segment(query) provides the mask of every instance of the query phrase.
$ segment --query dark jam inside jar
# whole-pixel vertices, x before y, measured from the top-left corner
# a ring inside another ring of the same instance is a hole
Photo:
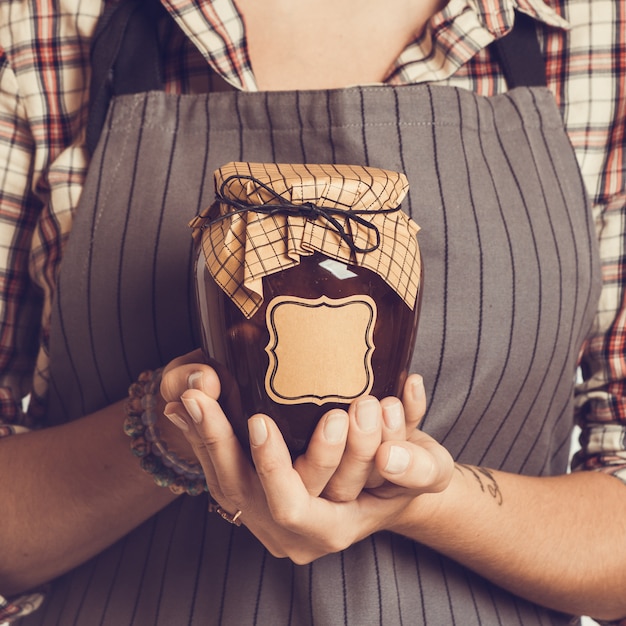
[[[205,265],[203,253],[200,248],[196,265],[197,292],[204,351],[207,357],[222,365],[216,367],[222,383],[220,403],[245,450],[249,449],[247,419],[255,413],[264,413],[275,419],[294,458],[303,452],[318,421],[329,410],[336,407],[347,408],[349,401],[299,401],[292,399],[287,403],[273,399],[267,388],[268,369],[273,369],[267,347],[271,345],[272,333],[268,327],[267,310],[278,297],[290,296],[308,301],[315,301],[324,297],[334,302],[356,296],[368,296],[375,304],[375,317],[373,321],[373,349],[370,355],[373,380],[367,392],[378,398],[400,394],[412,356],[419,311],[419,296],[413,311],[382,278],[368,269],[330,259],[321,253],[302,258],[299,265],[263,278],[263,304],[250,319],[246,318],[232,301],[216,284]],[[297,330],[311,342],[321,330],[312,323]],[[292,345],[280,348],[298,351],[298,337],[291,339]],[[334,346],[332,359],[342,358],[341,347]],[[310,367],[319,367],[326,357],[323,353],[320,360]]]

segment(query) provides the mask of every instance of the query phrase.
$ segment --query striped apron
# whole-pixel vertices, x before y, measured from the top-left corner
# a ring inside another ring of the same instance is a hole
[[[417,85],[359,87],[335,90],[256,93],[231,91],[189,96],[151,90],[114,96],[93,157],[59,278],[52,332],[50,424],[75,419],[125,396],[128,386],[144,368],[155,368],[201,344],[196,329],[190,219],[213,199],[212,171],[230,160],[361,164],[405,172],[411,188],[403,207],[419,225],[425,275],[420,324],[411,369],[424,375],[429,405],[423,428],[446,446],[457,461],[531,475],[560,474],[567,470],[577,354],[595,309],[599,286],[594,230],[577,163],[552,97],[546,88],[521,86],[489,99],[458,88]],[[392,533],[377,533],[344,551],[303,566],[272,557],[244,527],[237,528],[208,513],[206,498],[183,496],[109,549],[56,581],[45,605],[23,625],[284,625],[491,625],[568,624],[569,618],[516,597],[436,552]]]

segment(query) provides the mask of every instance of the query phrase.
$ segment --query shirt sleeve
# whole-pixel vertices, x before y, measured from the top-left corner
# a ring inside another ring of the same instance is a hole
[[[0,439],[28,431],[22,423],[24,418],[23,403],[28,393],[39,339],[39,322],[41,315],[41,294],[31,281],[28,268],[32,236],[41,205],[31,191],[34,150],[34,144],[19,95],[17,81],[4,50],[0,44]],[[0,597],[0,624],[8,624],[35,611],[42,603],[45,594],[36,591],[11,598]]]
[[[601,261],[603,285],[598,308],[591,332],[583,349],[581,360],[582,382],[577,386],[576,401],[576,417],[581,430],[580,441],[581,447],[572,460],[573,471],[584,470],[601,471],[612,475],[626,483],[626,292],[624,288],[626,280],[626,190],[613,196],[604,204],[594,209]]]
[[[42,301],[41,290],[31,280],[29,274],[29,259],[32,237],[41,206],[32,188],[33,168],[35,145],[19,92],[17,80],[4,50],[0,44],[0,424],[17,424],[23,419],[22,402],[29,392],[34,363],[38,348]]]

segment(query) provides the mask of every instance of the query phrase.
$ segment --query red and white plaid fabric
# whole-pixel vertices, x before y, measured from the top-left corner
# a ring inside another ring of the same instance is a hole
[[[618,0],[451,0],[421,36],[407,46],[388,73],[387,84],[428,82],[465,88],[487,96],[507,90],[504,78],[485,46],[511,30],[516,8],[538,19],[548,79],[579,162],[595,218],[602,261],[604,285],[597,316],[581,357],[583,380],[579,386],[577,418],[583,430],[583,450],[575,461],[576,468],[606,471],[626,481],[626,178],[625,155],[626,101],[626,4]],[[84,140],[88,104],[89,54],[92,34],[105,4],[102,0],[4,0],[0,5],[0,425],[0,436],[42,425],[47,387],[50,304],[62,250],[71,230],[88,163]],[[216,74],[238,89],[257,90],[248,54],[243,23],[232,0],[161,0],[173,18],[163,23],[163,41],[167,43],[166,89],[171,92],[190,93],[207,91]],[[36,595],[0,603],[0,620],[24,614],[37,606]],[[22,412],[22,398],[31,394],[30,412]]]

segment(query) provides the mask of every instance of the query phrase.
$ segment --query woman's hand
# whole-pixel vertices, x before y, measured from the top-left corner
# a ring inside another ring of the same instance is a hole
[[[250,464],[217,401],[220,391],[220,382],[214,370],[208,366],[184,361],[167,368],[163,379],[162,392],[168,403],[164,410],[174,422],[180,425],[204,469],[211,494],[227,512],[242,511],[240,519],[275,556],[287,556],[299,563],[308,562],[328,553],[338,551],[383,528],[419,493],[444,489],[452,473],[452,461],[446,451],[423,433],[413,432],[424,411],[425,399],[420,377],[410,377],[405,387],[402,402],[391,397],[380,402],[369,396],[350,405],[349,411],[331,411],[320,420],[305,454],[292,463],[286,444],[274,421],[264,415],[254,415],[249,422],[251,451],[255,467]],[[378,475],[376,485],[367,490],[374,469]],[[190,388],[176,396],[184,379]],[[407,441],[406,430],[411,432]]]
[[[338,466],[334,466],[330,476],[327,467],[320,466],[330,460],[324,458],[325,448],[314,436],[307,451],[296,459],[294,466],[313,495],[320,494],[333,501],[348,501],[356,498],[364,488],[379,497],[389,497],[400,494],[402,489],[436,491],[445,488],[452,468],[452,459],[445,449],[418,428],[426,408],[426,399],[422,379],[416,374],[408,378],[404,387],[402,403],[398,398],[388,397],[379,402],[371,396],[366,396],[353,402],[344,418],[349,425],[346,447]],[[335,411],[324,417],[339,420],[340,411]],[[323,482],[325,486],[320,491],[319,484]]]

